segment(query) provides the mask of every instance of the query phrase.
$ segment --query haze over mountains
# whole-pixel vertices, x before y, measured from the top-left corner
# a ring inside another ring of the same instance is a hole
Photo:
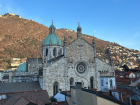
[[[15,57],[22,57],[20,58],[27,57],[32,57],[36,58],[38,53],[40,58],[41,52],[41,50],[42,42],[49,33],[49,28],[32,20],[28,20],[20,17],[20,16],[12,14],[6,13],[8,14],[2,15],[0,17],[0,57],[1,61],[0,63],[4,62],[7,58],[8,59]],[[102,56],[98,56],[102,59],[104,58],[104,54],[108,60],[108,58],[110,55],[110,53],[106,53],[108,50],[110,51],[109,48],[109,46],[119,46],[121,45],[119,45],[115,43],[111,43],[107,41],[101,40],[97,38],[95,38],[96,47],[97,49],[97,53],[101,53],[96,55],[100,55]],[[56,35],[58,35],[63,43],[64,34],[65,34],[67,39],[67,43],[68,43],[74,40],[77,36],[77,32],[76,32],[73,30],[62,28],[63,29],[56,29]],[[93,36],[88,36],[90,35],[83,34],[83,36],[82,37],[90,43],[92,43]],[[116,54],[115,57],[118,56],[116,55],[120,56],[120,54]],[[118,62],[118,60],[116,60],[115,59],[117,58],[113,59],[116,61],[114,62]],[[51,25],[51,21],[48,25],[49,26]],[[139,52],[134,50],[133,50],[133,52]],[[54,22],[54,25],[57,27]],[[79,25],[77,24],[78,25],[74,27],[76,27]],[[121,47],[124,48],[124,47],[121,46]],[[125,49],[127,49],[126,47]],[[130,50],[129,48],[128,50]]]

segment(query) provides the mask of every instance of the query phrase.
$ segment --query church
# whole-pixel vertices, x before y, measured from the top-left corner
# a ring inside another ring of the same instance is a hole
[[[82,29],[78,22],[77,33],[77,38],[71,42],[67,44],[67,40],[65,36],[64,35],[64,40],[62,43],[59,37],[55,34],[55,29],[56,29],[52,21],[52,25],[49,28],[49,35],[43,40],[42,47],[42,51],[41,58],[27,58],[27,59],[26,63],[22,64],[18,67],[17,71],[14,77],[14,82],[22,82],[39,81],[40,85],[43,90],[47,90],[49,96],[54,96],[58,91],[60,88],[63,92],[64,91],[70,90],[70,86],[74,86],[76,81],[77,82],[82,82],[83,89],[84,88],[93,88],[98,90],[96,91],[99,91],[105,89],[105,88],[110,89],[115,89],[116,85],[115,80],[115,75],[114,66],[112,58],[110,58],[110,62],[108,63],[105,62],[100,59],[96,56],[96,45],[94,40],[94,36],[93,39],[92,44],[91,44],[84,39],[82,37],[82,32],[81,34]]]

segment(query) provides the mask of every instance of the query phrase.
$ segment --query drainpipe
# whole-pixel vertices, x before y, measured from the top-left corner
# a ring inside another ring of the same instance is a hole
[[[120,97],[122,102],[123,101],[122,94],[122,92],[120,92]]]
[[[132,105],[131,101],[131,97],[130,95],[129,100],[130,105]]]

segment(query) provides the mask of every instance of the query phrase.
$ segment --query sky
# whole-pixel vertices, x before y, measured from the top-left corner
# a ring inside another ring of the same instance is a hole
[[[82,33],[85,34],[93,36],[93,35],[99,39],[101,39],[107,41],[114,42],[119,44],[130,49],[140,50],[140,0],[0,0],[0,15],[4,15],[6,13],[13,13],[19,15],[23,18],[35,21],[48,27],[51,25],[52,19],[56,29],[65,28],[73,30],[77,31],[76,30],[76,29],[78,25],[78,20],[80,21],[80,25],[82,29]]]

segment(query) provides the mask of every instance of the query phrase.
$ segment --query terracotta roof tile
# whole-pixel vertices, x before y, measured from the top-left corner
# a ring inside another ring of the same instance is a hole
[[[119,92],[123,93],[122,94],[123,101],[128,102],[129,102],[129,96],[133,96],[135,94],[133,93],[127,89],[123,88],[117,88],[116,90]]]
[[[30,91],[20,92],[6,93],[0,93],[0,95],[6,94],[8,98],[3,100],[3,104],[1,104],[1,103],[0,101],[0,105],[13,105],[15,103],[19,101],[20,102],[28,103],[29,102],[36,103],[38,100],[38,105],[43,105],[51,103],[50,99],[49,98],[48,94],[46,90],[39,90],[37,91]],[[22,105],[21,103],[20,105]]]
[[[124,74],[128,75],[132,73],[134,72],[128,71],[128,72]]]
[[[62,101],[64,102],[58,102],[51,104],[54,105],[68,105],[66,101]]]

